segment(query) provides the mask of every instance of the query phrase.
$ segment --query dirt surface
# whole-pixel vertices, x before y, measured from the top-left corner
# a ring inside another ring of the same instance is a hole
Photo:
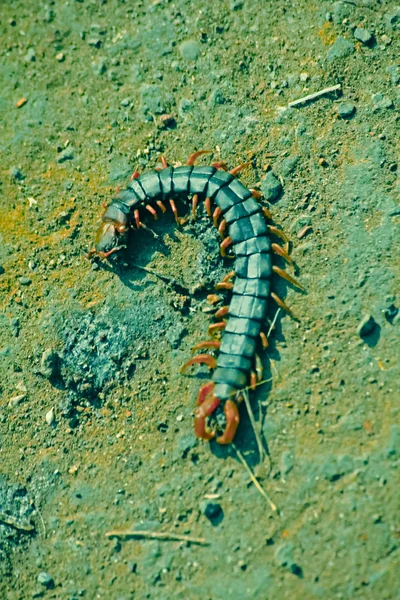
[[[358,0],[352,2],[231,0],[222,2],[89,0],[50,1],[1,1],[1,57],[0,342],[0,597],[9,600],[33,598],[131,600],[177,598],[210,600],[339,598],[393,600],[399,597],[399,461],[400,457],[399,382],[399,137],[400,76],[399,55],[400,5],[390,1]],[[202,211],[177,230],[170,215],[149,226],[154,230],[133,234],[128,252],[108,264],[90,263],[83,255],[92,244],[104,201],[135,171],[156,166],[161,154],[183,163],[193,149],[212,148],[214,160],[225,160],[230,166],[252,161],[240,178],[246,185],[260,187],[276,221],[289,233],[306,295],[277,286],[300,320],[279,319],[263,373],[268,382],[250,397],[270,454],[260,465],[254,435],[244,409],[236,444],[279,510],[277,515],[252,483],[234,449],[200,442],[194,437],[192,418],[195,396],[207,369],[185,378],[178,372],[194,344],[205,338],[211,314],[205,297],[230,266],[218,258],[218,235]],[[108,539],[107,531],[133,529],[201,537],[209,546],[177,541]],[[287,103],[339,83],[342,89],[291,109]],[[136,268],[134,264],[154,270],[158,276]]]

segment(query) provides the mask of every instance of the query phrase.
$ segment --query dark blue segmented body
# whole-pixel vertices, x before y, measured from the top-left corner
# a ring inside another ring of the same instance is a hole
[[[268,299],[270,294],[270,282],[272,271],[271,242],[268,235],[268,227],[261,206],[252,196],[252,192],[230,174],[212,167],[183,166],[175,168],[171,167],[150,171],[131,181],[126,189],[119,192],[109,205],[102,220],[111,219],[129,223],[133,221],[135,210],[150,205],[158,200],[168,200],[179,195],[191,195],[198,194],[200,198],[210,198],[221,211],[223,217],[226,221],[229,235],[232,241],[235,258],[234,268],[236,277],[228,313],[228,319],[217,359],[217,365],[211,380],[216,384],[212,393],[222,401],[227,401],[248,385],[250,373],[253,367],[256,342],[266,317]]]

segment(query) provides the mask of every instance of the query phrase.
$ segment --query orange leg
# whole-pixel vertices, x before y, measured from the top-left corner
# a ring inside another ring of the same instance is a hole
[[[207,301],[212,305],[216,304],[222,300],[223,299],[219,296],[215,294],[210,294],[208,295],[207,296]]]
[[[211,369],[215,369],[217,365],[216,359],[210,355],[206,354],[199,354],[188,361],[182,366],[180,371],[182,374],[186,372],[186,369],[190,366],[197,364],[205,364]]]
[[[227,223],[225,219],[223,219],[220,224],[218,228],[218,231],[222,238],[225,238],[225,232],[227,225]]]
[[[138,171],[134,171],[131,176],[130,179],[131,180],[136,179],[140,177],[140,173]]]
[[[262,208],[265,218],[266,217],[268,219],[272,219],[272,213],[265,207]]]
[[[218,219],[221,215],[222,214],[222,210],[218,207],[214,210],[213,216],[212,214],[213,219],[213,223],[216,228],[218,225]]]
[[[180,224],[179,219],[178,212],[175,203],[173,199],[170,199],[169,202],[173,213],[175,217],[175,220],[178,225]]]
[[[159,200],[157,201],[156,202],[156,203],[159,207],[164,214],[167,210],[167,209],[163,202]]]
[[[271,296],[276,303],[277,303],[279,307],[290,315],[294,320],[298,321],[297,316],[296,318],[292,311],[281,298],[280,298],[273,292],[271,292]]]
[[[200,438],[207,440],[212,440],[215,436],[215,432],[211,432],[206,430],[206,418],[218,407],[221,400],[212,395],[208,395],[208,396],[195,411],[194,427],[195,431],[195,435]]]
[[[222,281],[225,282],[229,281],[230,279],[236,275],[234,270],[233,270],[227,274],[223,277]]]
[[[283,231],[274,226],[269,225],[268,228],[270,233],[279,237],[285,242],[288,244],[290,240],[289,239]]]
[[[225,282],[219,282],[221,283],[217,283],[215,287],[218,290],[232,290],[234,286],[234,284],[233,283]]]
[[[250,189],[250,191],[253,197],[258,200],[262,198],[262,195],[260,191],[254,189]]]
[[[196,403],[197,406],[201,405],[205,400],[207,396],[211,393],[215,385],[215,383],[211,381],[207,383],[206,383],[200,387]]]
[[[224,433],[215,440],[220,444],[227,444],[231,443],[235,435],[239,422],[239,415],[238,408],[236,404],[233,400],[229,400],[225,403],[224,410],[227,423]]]
[[[235,177],[237,174],[238,173],[246,167],[251,165],[252,164],[251,161],[239,165],[228,172]]]
[[[210,217],[212,216],[211,205],[211,199],[210,197],[206,197],[205,202],[205,208],[208,216]]]
[[[208,334],[211,335],[216,331],[218,331],[222,329],[225,329],[226,325],[226,323],[225,321],[221,321],[221,322],[211,324],[208,329]]]
[[[274,265],[272,268],[273,271],[281,277],[287,281],[291,283],[300,289],[304,291],[305,291],[305,288],[294,278],[286,272],[280,268]]]
[[[155,209],[150,205],[146,205],[145,208],[150,212],[156,221],[158,218],[157,213]]]
[[[216,168],[217,169],[221,169],[227,171],[228,171],[227,165],[226,162],[222,161],[218,161],[218,162],[211,163],[211,166]]]
[[[267,337],[264,332],[260,332],[260,337],[263,348],[266,349],[268,348],[269,344]]]
[[[223,306],[215,313],[215,317],[218,318],[220,318],[227,315],[229,310],[229,306]]]
[[[294,265],[294,263],[292,259],[289,255],[282,247],[275,243],[274,242],[271,246],[272,250],[277,254],[285,259],[289,264]]]
[[[137,208],[134,212],[134,216],[137,228],[143,227],[142,226],[142,224],[140,220],[139,210]]]
[[[194,220],[196,220],[196,214],[199,198],[198,194],[194,194],[192,200],[192,212]]]
[[[232,240],[230,236],[227,236],[220,245],[220,251],[222,256],[225,257],[227,256],[226,249],[228,246],[232,244]]]
[[[252,371],[250,377],[250,386],[251,390],[255,391],[257,384],[257,376],[256,372]]]
[[[221,345],[221,342],[216,340],[207,340],[199,343],[192,348],[192,352],[195,352],[196,350],[203,349],[219,349]]]
[[[162,168],[167,168],[168,166],[168,164],[166,160],[165,156],[161,156],[160,158],[162,166]]]
[[[190,155],[186,164],[187,166],[191,166],[194,165],[198,157],[204,154],[210,153],[213,151],[209,150],[200,150],[195,152]]]

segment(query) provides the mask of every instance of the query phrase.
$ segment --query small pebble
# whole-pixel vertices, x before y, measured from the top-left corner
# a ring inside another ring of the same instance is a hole
[[[46,413],[45,418],[45,419],[48,425],[51,426],[55,421],[55,416],[54,407],[53,407]]]
[[[341,118],[346,119],[350,118],[354,113],[356,108],[354,104],[350,102],[342,102],[338,105],[337,110],[338,116]]]
[[[57,162],[61,164],[62,163],[66,162],[68,160],[73,160],[75,156],[75,152],[73,147],[68,147],[59,154],[57,158]]]
[[[327,54],[327,62],[333,62],[334,60],[349,57],[353,52],[354,54],[355,49],[352,43],[348,40],[340,36],[339,36],[329,50]]]
[[[51,348],[47,348],[43,353],[41,359],[41,367],[40,372],[41,370],[42,375],[49,379],[53,378],[57,374],[59,365],[59,357],[56,351]]]
[[[36,57],[35,52],[33,48],[29,48],[26,55],[25,56],[24,60],[27,62],[34,62],[36,61]]]
[[[16,406],[22,402],[26,397],[26,394],[24,393],[16,396],[14,396],[9,399],[8,405],[11,409],[12,408]]]
[[[222,508],[220,504],[208,501],[203,501],[200,505],[200,509],[201,513],[205,516],[211,521],[218,519],[221,516],[222,512]]]
[[[360,337],[365,337],[371,334],[377,326],[376,322],[372,316],[368,314],[366,314],[360,322],[357,328],[357,332]]]
[[[65,55],[61,52],[59,53],[55,56],[55,57],[58,62],[63,62],[65,59]]]
[[[128,98],[124,98],[120,103],[120,105],[124,107],[128,107],[130,103],[130,98],[126,97]]]
[[[372,96],[374,106],[374,110],[381,110],[390,109],[394,107],[393,102],[390,98],[386,96],[381,93],[377,93]]]
[[[10,172],[10,178],[16,181],[22,181],[26,178],[25,177],[19,168],[15,167],[11,167]]]
[[[40,572],[37,578],[37,582],[45,587],[51,590],[54,586],[54,581],[50,574],[46,572]]]
[[[187,40],[181,43],[179,50],[181,55],[183,59],[191,62],[195,61],[201,53],[201,46],[197,41],[193,40]]]
[[[97,49],[101,47],[101,40],[97,38],[89,38],[87,44],[88,42],[88,45],[93,47],[97,48]]]
[[[273,201],[277,200],[280,195],[282,191],[282,186],[279,180],[271,170],[262,181],[261,186],[261,190],[264,196],[267,201]]]
[[[354,32],[354,37],[358,40],[362,42],[364,44],[368,44],[372,41],[373,37],[372,33],[366,29],[362,28],[356,28]]]
[[[29,277],[23,276],[22,275],[19,279],[20,284],[25,286],[29,286],[32,282],[32,281]]]

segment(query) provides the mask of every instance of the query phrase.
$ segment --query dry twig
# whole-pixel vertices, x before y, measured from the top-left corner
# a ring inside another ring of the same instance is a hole
[[[323,96],[330,93],[341,90],[341,83],[333,86],[325,88],[317,92],[308,95],[294,101],[288,102],[288,106],[293,108],[314,100],[318,99]]]
[[[270,507],[273,512],[277,512],[279,515],[277,507],[270,498],[261,485],[255,476],[239,449],[232,442],[232,445],[239,459],[245,468],[249,475],[251,480],[255,486],[264,497],[268,503]]]
[[[106,533],[106,537],[111,538],[115,537],[127,540],[132,539],[145,539],[169,541],[177,541],[186,542],[199,545],[210,545],[204,538],[197,538],[190,536],[183,535],[172,532],[156,532],[136,530],[113,530]]]

